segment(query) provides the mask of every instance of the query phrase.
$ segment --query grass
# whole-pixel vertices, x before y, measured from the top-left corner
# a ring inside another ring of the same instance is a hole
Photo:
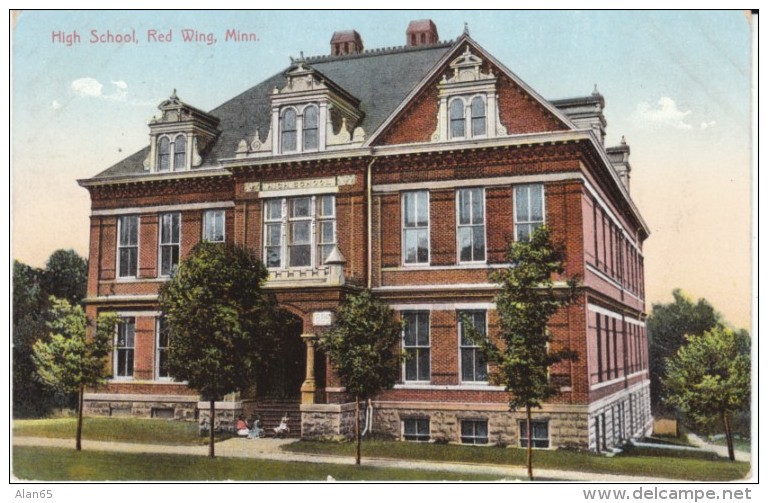
[[[733,462],[723,459],[688,459],[660,450],[655,457],[626,454],[610,458],[590,453],[560,450],[536,450],[534,454],[534,469],[554,469],[606,474],[618,474],[686,480],[707,481],[739,480],[746,477],[750,468],[749,463]],[[372,440],[364,442],[362,448],[363,458],[368,457],[480,463],[525,466],[525,449],[514,448],[478,447],[473,446],[424,444],[406,442]],[[355,443],[341,443],[302,441],[282,447],[287,451],[320,454],[329,454],[353,456]]]
[[[232,458],[216,458],[163,454],[145,454],[87,451],[78,452],[67,448],[13,447],[13,474],[17,479],[43,481],[280,481],[326,481],[329,475],[338,481],[483,481],[499,479],[491,476],[435,471],[425,471],[365,466],[289,462],[267,460]]]
[[[85,417],[83,427],[83,440],[175,445],[200,445],[207,444],[209,438],[200,435],[197,423],[191,422],[153,419],[100,417]],[[68,438],[75,439],[76,431],[76,418],[58,418],[54,419],[13,420],[13,436],[24,436],[54,438]],[[232,437],[230,435],[217,435],[217,441]]]

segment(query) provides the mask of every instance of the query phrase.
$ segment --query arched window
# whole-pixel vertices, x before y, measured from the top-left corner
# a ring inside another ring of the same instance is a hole
[[[281,146],[282,152],[287,152],[296,151],[296,137],[297,133],[296,126],[296,110],[289,108],[284,111],[281,123]]]
[[[157,163],[157,171],[168,171],[170,168],[170,158],[171,154],[170,141],[167,137],[161,137],[158,142]]]
[[[173,167],[174,171],[186,170],[186,137],[180,134],[175,137],[174,142],[174,158]]]
[[[484,100],[480,96],[476,96],[471,103],[471,112],[472,134],[473,137],[480,136],[484,136],[486,133],[486,116]]]
[[[465,135],[465,127],[464,104],[461,99],[454,99],[450,105],[450,136],[453,138],[463,138]]]
[[[304,108],[303,121],[303,151],[318,149],[318,110],[316,106],[311,105]]]

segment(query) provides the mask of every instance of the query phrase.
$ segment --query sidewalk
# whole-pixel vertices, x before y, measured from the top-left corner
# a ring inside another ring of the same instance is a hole
[[[702,449],[711,451],[717,453],[719,456],[727,458],[728,456],[728,451],[727,446],[721,446],[709,443],[695,434],[689,432],[687,435],[691,444]],[[751,453],[738,450],[734,450],[734,454],[737,461],[751,462]]]
[[[280,450],[280,446],[298,441],[293,440],[233,438],[217,443],[215,451],[217,457],[252,458],[291,462],[343,464],[347,465],[354,464],[354,458],[350,456],[319,455],[285,452]],[[364,457],[361,463],[366,466],[397,468],[426,471],[446,471],[458,473],[480,473],[498,476],[499,480],[516,481],[528,481],[526,468],[484,464],[404,460]],[[209,448],[205,445],[195,446],[180,446],[107,442],[83,440],[82,445],[84,450],[142,453],[156,453],[207,456]],[[534,466],[535,480],[558,481],[605,482],[617,483],[622,482],[671,482],[671,480],[656,478],[543,469],[538,469]],[[13,437],[13,446],[30,446],[74,448],[74,439],[55,439],[32,437]]]

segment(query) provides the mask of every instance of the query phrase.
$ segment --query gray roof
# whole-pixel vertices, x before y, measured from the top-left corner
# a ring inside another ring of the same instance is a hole
[[[445,54],[452,46],[451,42],[427,46],[394,48],[373,50],[353,55],[312,57],[305,60],[306,65],[314,68],[361,101],[360,110],[366,114],[360,125],[368,135],[374,132],[392,113],[411,91]],[[219,128],[221,132],[208,152],[204,153],[202,167],[209,168],[217,165],[219,159],[233,158],[241,139],[251,140],[258,129],[262,142],[266,139],[269,129],[271,110],[269,97],[275,87],[283,87],[285,83],[284,71],[267,79],[209,112],[220,120]],[[145,174],[143,163],[149,152],[148,146],[93,177],[99,179]]]

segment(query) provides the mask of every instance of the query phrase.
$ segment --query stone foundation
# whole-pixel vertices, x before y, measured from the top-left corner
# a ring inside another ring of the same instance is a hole
[[[187,400],[182,400],[172,397],[164,397],[156,399],[141,400],[129,397],[124,398],[117,395],[111,395],[108,400],[93,396],[86,396],[84,400],[84,416],[103,416],[149,418],[156,418],[193,421],[197,419],[197,403],[195,397],[183,397]]]
[[[355,403],[348,403],[344,404],[301,404],[302,438],[314,440],[339,440],[343,439],[350,440],[354,438],[355,430]],[[361,408],[361,419],[363,412]]]
[[[598,452],[605,452],[621,447],[631,438],[643,437],[651,434],[653,426],[653,418],[651,414],[649,381],[645,381],[623,391],[591,404],[589,416],[589,449]]]

